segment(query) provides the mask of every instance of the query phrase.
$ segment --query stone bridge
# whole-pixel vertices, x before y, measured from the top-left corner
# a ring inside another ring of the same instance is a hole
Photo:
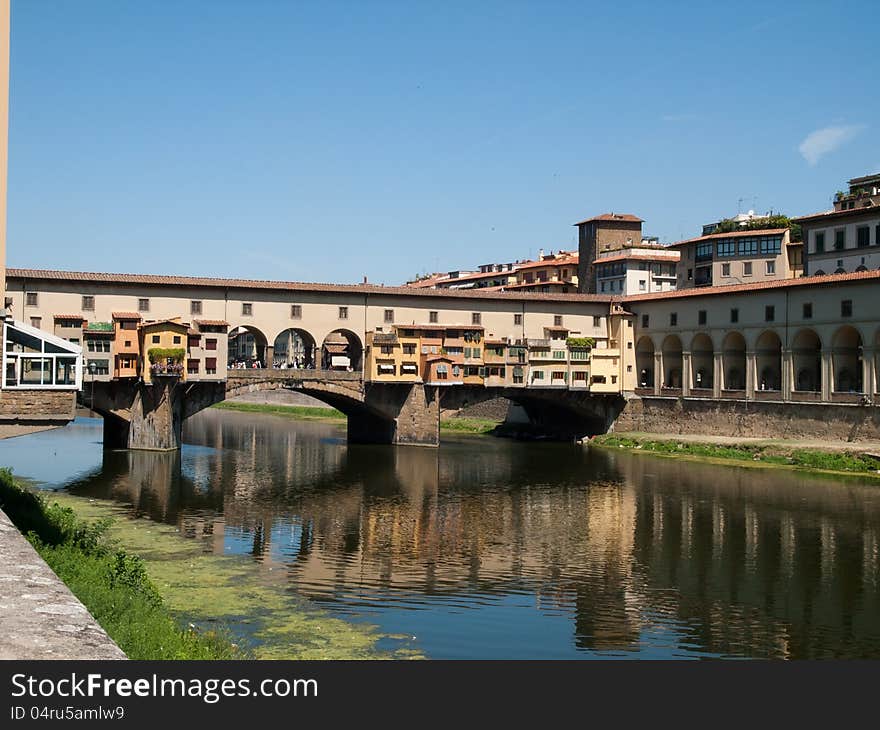
[[[598,395],[561,388],[510,388],[458,385],[453,387],[408,383],[380,383],[364,382],[359,372],[299,369],[294,370],[250,369],[228,371],[227,381],[181,383],[171,379],[148,385],[141,382],[112,381],[88,384],[80,396],[82,404],[102,415],[105,423],[104,442],[106,447],[164,450],[180,448],[183,420],[203,409],[228,398],[252,392],[285,389],[298,391],[322,401],[346,415],[348,440],[353,443],[439,445],[440,410],[455,409],[502,396],[522,405],[529,417],[532,430],[551,438],[572,439],[607,431],[624,406],[624,399],[615,395]]]

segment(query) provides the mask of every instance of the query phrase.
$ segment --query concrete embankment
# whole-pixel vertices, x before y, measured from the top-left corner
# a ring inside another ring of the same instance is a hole
[[[0,659],[126,659],[125,655],[98,624],[85,607],[49,567],[4,513],[0,509],[0,628]]]

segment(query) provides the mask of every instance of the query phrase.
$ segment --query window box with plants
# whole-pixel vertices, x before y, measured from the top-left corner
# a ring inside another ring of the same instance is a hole
[[[184,372],[183,360],[185,356],[185,350],[182,348],[151,348],[148,352],[148,357],[150,364],[150,369],[151,377],[181,377]]]

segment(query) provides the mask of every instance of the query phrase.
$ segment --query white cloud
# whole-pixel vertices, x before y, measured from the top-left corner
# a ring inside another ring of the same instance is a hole
[[[815,130],[806,136],[800,144],[798,149],[809,165],[815,166],[824,155],[834,151],[852,139],[866,127],[860,123],[859,125],[843,125],[831,126]]]

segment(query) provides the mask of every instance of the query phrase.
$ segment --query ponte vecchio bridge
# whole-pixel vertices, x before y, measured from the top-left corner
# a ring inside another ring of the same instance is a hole
[[[132,447],[173,448],[179,444],[180,422],[203,407],[248,390],[288,387],[313,395],[348,414],[351,440],[436,444],[439,410],[500,395],[522,402],[536,426],[561,435],[586,435],[609,429],[621,412],[628,428],[648,427],[649,411],[661,415],[669,432],[685,431],[691,414],[721,413],[733,425],[747,416],[752,435],[775,435],[789,422],[833,423],[880,432],[874,402],[878,392],[877,363],[880,340],[880,272],[875,271],[634,296],[623,301],[605,295],[508,293],[182,277],[9,269],[7,277],[14,319],[51,331],[57,314],[76,314],[89,321],[109,322],[118,311],[135,312],[144,320],[223,321],[231,332],[248,333],[265,366],[274,363],[273,344],[290,332],[311,352],[315,370],[236,370],[186,378],[173,385],[85,381],[85,393],[109,422],[107,442]],[[431,328],[446,330],[447,341],[425,339],[415,355],[438,362],[464,343],[459,375],[436,367],[403,381],[400,360],[381,361],[389,342],[415,332],[427,337]],[[320,370],[333,360],[314,355],[333,342],[343,343],[351,369]],[[478,333],[480,348],[469,348],[467,333]],[[589,343],[588,354],[575,356],[576,343]],[[465,357],[479,349],[479,359]]]

